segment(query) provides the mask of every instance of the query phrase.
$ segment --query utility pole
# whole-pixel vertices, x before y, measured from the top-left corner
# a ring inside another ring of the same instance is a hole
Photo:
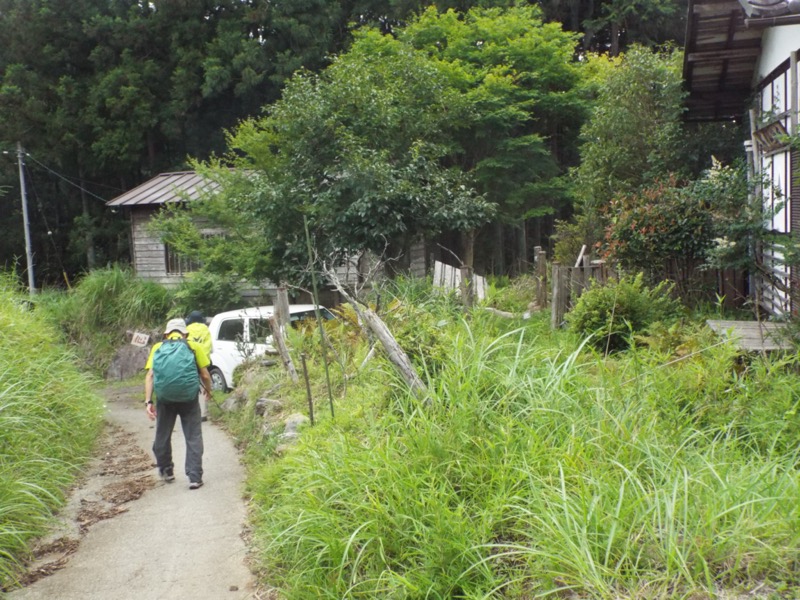
[[[24,153],[21,143],[17,141],[17,151],[19,171],[22,207],[24,223],[24,228],[26,251],[27,267],[29,287],[30,296],[36,295],[34,275],[34,268],[30,234],[30,229],[28,213],[26,190],[24,174]]]

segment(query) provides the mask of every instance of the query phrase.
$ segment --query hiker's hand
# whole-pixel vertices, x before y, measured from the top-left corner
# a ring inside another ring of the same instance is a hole
[[[155,405],[152,403],[148,403],[150,404],[146,404],[146,411],[149,419],[152,421],[156,419],[156,412]]]

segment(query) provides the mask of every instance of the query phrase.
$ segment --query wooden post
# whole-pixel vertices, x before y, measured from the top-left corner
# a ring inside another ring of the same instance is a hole
[[[287,287],[285,282],[281,282],[280,286],[277,288],[277,292],[274,303],[275,310],[275,314],[278,324],[282,327],[286,326],[289,322],[289,303]]]
[[[574,305],[574,304],[580,296],[582,292],[583,280],[583,269],[580,267],[574,267],[566,270],[569,274],[568,278],[569,294],[569,305]],[[568,305],[565,303],[565,313],[568,309]]]
[[[537,281],[539,282],[537,290],[537,302],[542,309],[546,307],[548,298],[547,289],[547,254],[540,247],[536,255],[536,273]]]
[[[272,333],[274,345],[280,356],[284,366],[295,384],[299,382],[299,377],[295,368],[284,339],[282,327],[278,325],[276,317],[274,315],[268,319]]]
[[[542,307],[541,303],[540,303],[542,283],[538,276],[539,264],[540,259],[539,254],[541,251],[541,246],[535,246],[533,250],[533,271],[535,287],[535,293],[534,302],[540,307]]]
[[[578,268],[581,264],[586,249],[586,245],[584,244],[581,249],[575,264],[575,268]]]
[[[465,308],[468,309],[472,308],[474,304],[474,291],[473,272],[471,267],[467,266],[462,266],[460,269],[460,287],[462,302]]]
[[[426,387],[407,355],[402,349],[380,317],[367,307],[360,307],[359,311],[365,324],[375,335],[381,343],[390,361],[397,369],[411,391],[416,394],[420,394],[426,392]]]
[[[552,296],[551,319],[551,329],[557,329],[560,325],[562,317],[559,310],[562,299],[561,281],[562,273],[561,265],[557,262],[553,262],[552,269],[553,279],[552,283],[553,289]]]

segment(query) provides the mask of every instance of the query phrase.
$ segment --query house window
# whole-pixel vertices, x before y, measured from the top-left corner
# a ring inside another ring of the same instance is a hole
[[[169,244],[165,244],[165,259],[166,273],[172,275],[179,275],[192,272],[199,270],[201,265],[200,261],[180,254],[173,248]]]

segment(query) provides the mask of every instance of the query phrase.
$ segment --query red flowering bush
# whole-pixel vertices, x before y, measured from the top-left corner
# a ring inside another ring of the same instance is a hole
[[[604,249],[606,256],[628,270],[644,272],[650,281],[672,280],[678,283],[704,262],[708,251],[714,244],[714,230],[712,214],[704,199],[691,193],[691,189],[673,176],[665,180],[659,180],[634,192],[616,196],[604,211],[606,226]]]

